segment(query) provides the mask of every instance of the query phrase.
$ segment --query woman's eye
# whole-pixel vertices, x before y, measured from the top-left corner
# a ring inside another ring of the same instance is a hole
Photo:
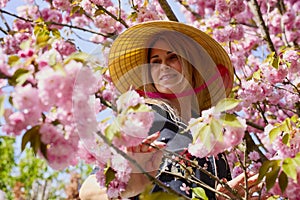
[[[177,60],[178,58],[179,57],[175,54],[171,54],[173,55],[170,55],[170,59],[173,60]]]
[[[153,64],[160,64],[162,62],[159,60],[154,60],[149,63]]]

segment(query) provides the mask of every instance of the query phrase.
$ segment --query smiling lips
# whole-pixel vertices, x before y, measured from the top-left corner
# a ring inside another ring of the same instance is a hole
[[[177,76],[177,74],[164,74],[158,79],[162,81],[164,80],[167,80],[173,78]]]

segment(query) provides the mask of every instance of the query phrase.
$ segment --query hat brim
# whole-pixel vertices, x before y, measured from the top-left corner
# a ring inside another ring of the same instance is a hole
[[[210,56],[216,66],[221,66],[225,68],[227,72],[225,83],[225,86],[213,90],[213,93],[204,97],[208,99],[198,99],[200,109],[209,108],[219,100],[229,95],[232,89],[233,83],[233,73],[234,75],[232,64],[227,53],[220,44],[207,34],[194,27],[182,23],[171,21],[152,21],[141,23],[131,27],[117,37],[113,43],[109,55],[109,70],[112,81],[120,92],[123,93],[132,87],[137,89],[143,85],[143,81],[141,75],[142,72],[137,67],[147,64],[147,57],[146,42],[154,35],[163,31],[175,31],[185,35],[198,43]],[[215,100],[212,102],[212,95]]]

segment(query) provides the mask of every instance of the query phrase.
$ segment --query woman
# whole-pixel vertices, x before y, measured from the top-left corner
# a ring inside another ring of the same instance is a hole
[[[109,59],[109,69],[112,80],[120,92],[124,92],[132,88],[145,97],[147,102],[156,111],[154,122],[147,139],[140,146],[128,148],[129,155],[136,154],[151,153],[157,155],[160,159],[150,160],[153,164],[151,169],[146,169],[154,175],[167,186],[179,193],[188,197],[192,197],[192,188],[200,186],[189,180],[193,177],[201,181],[210,188],[204,187],[208,199],[217,199],[215,189],[231,196],[230,192],[217,184],[215,180],[192,165],[191,162],[196,163],[200,166],[219,178],[228,182],[231,187],[237,189],[244,183],[242,175],[232,180],[227,162],[224,154],[201,158],[196,158],[188,153],[187,148],[192,141],[192,136],[188,131],[184,131],[189,120],[193,117],[198,118],[202,111],[216,104],[219,100],[228,96],[232,88],[233,80],[233,69],[229,57],[223,48],[213,39],[196,28],[181,23],[166,21],[154,21],[137,25],[128,29],[115,40],[111,48]],[[120,195],[125,198],[136,196],[141,192],[151,183],[146,176],[134,170],[125,192]],[[95,179],[91,177],[82,185],[81,194],[82,199],[91,199],[89,195],[83,195],[92,189],[86,186]],[[152,145],[180,155],[174,159],[167,154],[163,154],[150,146]],[[254,183],[257,176],[253,176],[249,184],[252,189],[257,188]],[[151,192],[161,191],[165,189],[155,185]],[[240,195],[244,194],[243,189],[239,188]],[[181,160],[180,156],[192,161]],[[147,158],[144,162],[149,163]],[[224,198],[219,195],[218,199]]]

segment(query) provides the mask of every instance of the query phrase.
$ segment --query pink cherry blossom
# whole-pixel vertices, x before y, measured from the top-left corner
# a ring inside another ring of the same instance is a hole
[[[62,40],[58,40],[53,43],[53,47],[62,55],[67,56],[75,52],[76,50],[76,49],[75,45],[70,42]]]
[[[17,31],[25,30],[29,32],[32,30],[32,26],[31,23],[23,21],[24,20],[15,20],[14,25],[13,23],[13,28],[16,32]]]
[[[145,103],[144,98],[139,95],[136,91],[129,91],[121,95],[118,99],[116,103],[117,104],[117,108],[119,111],[123,111],[128,109],[129,107],[133,107],[139,104],[141,104]]]
[[[12,112],[12,110],[10,110],[6,109],[4,113],[4,119],[5,117],[6,124],[3,125],[2,130],[3,132],[8,134],[9,135],[17,136],[21,134],[23,130],[27,127],[24,114],[20,112]]]
[[[41,17],[47,22],[63,23],[62,22],[62,15],[59,11],[50,9],[48,8],[44,8],[41,12]],[[63,27],[59,25],[50,25],[51,28],[55,28],[60,29]]]
[[[231,16],[234,16],[240,13],[245,10],[245,5],[243,0],[231,0],[229,3],[229,5]]]
[[[97,5],[102,5],[100,6],[106,7],[113,6],[113,4],[111,0],[92,0],[90,1]]]
[[[185,183],[182,183],[182,186],[180,186],[180,190],[184,192],[188,195],[190,194],[190,188],[188,185],[187,187]]]
[[[92,13],[93,7],[92,6],[92,2],[89,0],[83,0],[80,2],[80,6],[88,13]]]
[[[70,9],[71,5],[69,1],[59,0],[53,0],[52,3],[52,4],[54,7],[55,8],[63,10],[67,10]]]
[[[78,149],[78,136],[74,135],[71,133],[69,137],[69,139],[64,136],[64,130],[62,130],[60,126],[55,126],[51,124],[43,124],[40,128],[41,140],[43,143],[48,145],[47,152],[47,162],[48,160],[50,166],[53,168],[58,170],[63,169],[67,166],[76,164],[77,162],[76,157],[76,153],[75,153]]]
[[[257,151],[253,151],[248,154],[250,155],[248,155],[250,160],[257,161],[260,157],[259,153]]]
[[[38,122],[38,121],[41,116],[41,112],[43,108],[43,106],[39,98],[37,98],[38,96],[38,92],[37,88],[32,87],[31,85],[27,84],[26,86],[22,87],[17,87],[16,86],[15,91],[12,95],[13,99],[13,103],[15,107],[23,113],[25,117],[28,124],[29,125],[33,125]]]
[[[89,151],[87,149],[81,142],[79,145],[78,156],[88,164],[95,164],[97,159],[96,158],[94,154],[93,154]]]
[[[0,8],[2,8],[6,7],[7,4],[9,0],[1,0],[0,3]]]
[[[152,112],[138,112],[134,113],[128,113],[126,117],[126,120],[123,124],[122,128],[123,132],[127,135],[130,135],[134,137],[143,138],[147,137],[148,136],[147,132],[148,133],[152,125],[152,122],[154,118],[154,113]]]
[[[138,16],[136,19],[137,22],[144,22],[153,20],[157,20],[159,19],[158,14],[155,9],[154,10],[152,5],[150,8],[145,8],[143,7],[139,9]]]

